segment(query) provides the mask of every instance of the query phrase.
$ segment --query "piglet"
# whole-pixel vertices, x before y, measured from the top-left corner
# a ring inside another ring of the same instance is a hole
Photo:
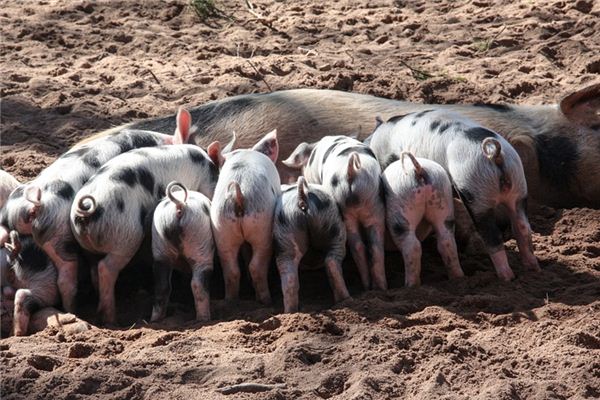
[[[356,264],[365,290],[372,289],[387,290],[387,282],[385,274],[384,256],[385,211],[381,191],[382,187],[380,182],[381,168],[375,156],[368,146],[351,137],[341,136],[327,136],[314,144],[301,143],[283,163],[290,168],[301,169],[308,183],[322,184],[325,190],[332,195],[342,212],[347,232],[347,240],[351,253]]]
[[[104,255],[98,264],[99,304],[99,312],[105,323],[114,324],[116,317],[114,294],[114,286],[119,273],[135,255],[145,236],[146,220],[164,195],[166,186],[173,180],[177,180],[191,190],[199,191],[208,197],[212,196],[218,173],[217,165],[220,146],[218,142],[213,142],[207,150],[214,158],[195,145],[175,145],[133,150],[116,157],[104,165],[79,191],[75,196],[71,210],[70,218],[71,228],[76,239],[83,248],[94,253]]]
[[[539,270],[538,262],[533,252],[530,226],[526,214],[527,186],[521,161],[516,151],[503,137],[492,131],[459,114],[441,110],[426,110],[420,112],[392,118],[378,126],[370,138],[370,146],[382,164],[383,168],[397,160],[401,151],[409,151],[416,156],[436,161],[445,169],[450,176],[453,185],[474,221],[476,229],[481,236],[499,277],[504,280],[514,279],[514,274],[509,265],[503,245],[503,237],[498,222],[501,216],[508,215],[523,264],[533,270]]]
[[[299,287],[298,270],[301,259],[307,252],[309,248],[324,253],[325,265],[336,303],[350,297],[342,273],[342,264],[346,251],[346,231],[341,215],[333,197],[320,185],[312,184],[307,184],[304,177],[300,177],[295,185],[291,185],[284,190],[276,205],[273,235],[276,262],[280,275],[284,301],[284,312],[289,313],[298,311],[298,295]]]
[[[6,202],[11,192],[20,184],[18,180],[4,170],[0,169],[0,208],[2,208]]]
[[[13,332],[15,336],[22,336],[27,334],[29,322],[32,314],[39,309],[57,304],[59,300],[58,289],[56,283],[57,272],[53,264],[46,255],[34,242],[31,237],[20,237],[16,231],[11,231],[9,240],[4,245],[6,251],[0,253],[5,259],[0,262],[9,266],[8,271],[3,264],[2,300],[3,308],[14,301],[13,316]],[[10,314],[10,309],[2,311]]]
[[[191,286],[195,301],[196,319],[200,321],[210,321],[209,282],[213,270],[214,246],[211,228],[210,212],[211,202],[204,194],[189,190],[182,184],[173,180],[166,188],[167,197],[158,204],[153,215],[152,230],[152,246],[155,295],[151,321],[156,321],[165,317],[169,297],[171,290],[171,279],[172,267],[192,274]]]
[[[225,291],[226,299],[233,300],[239,297],[240,271],[238,263],[238,254],[243,243],[248,242],[252,249],[252,256],[248,267],[258,300],[268,305],[271,301],[268,285],[267,275],[272,253],[272,240],[273,216],[277,199],[281,192],[279,175],[274,164],[278,156],[278,142],[275,130],[266,135],[251,149],[239,149],[224,155],[225,159],[216,187],[211,209],[211,218],[214,236],[225,280]]]
[[[418,226],[424,222],[433,226],[436,236],[439,251],[447,268],[450,278],[458,278],[464,276],[459,262],[454,234],[454,207],[450,180],[445,170],[437,163],[426,159],[416,158],[409,152],[402,152],[399,161],[394,162],[387,167],[383,173],[382,178],[385,190],[386,216],[387,226],[394,242],[403,255],[405,270],[405,286],[416,286],[420,284],[421,259],[421,245],[416,233]],[[411,162],[406,162],[407,157]]]
[[[177,118],[177,129],[174,136],[149,131],[133,130],[126,130],[93,139],[68,151],[40,173],[38,177],[29,183],[18,186],[11,194],[4,208],[0,212],[0,225],[16,230],[21,234],[33,235],[34,240],[46,253],[57,267],[58,273],[58,284],[63,306],[69,312],[75,312],[75,298],[77,287],[78,258],[80,249],[71,232],[68,222],[73,199],[78,190],[108,161],[119,155],[134,149],[187,142],[190,134],[191,118],[186,110],[180,109]]]

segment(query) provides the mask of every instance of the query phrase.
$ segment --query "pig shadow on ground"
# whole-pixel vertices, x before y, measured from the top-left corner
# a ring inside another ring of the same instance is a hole
[[[2,99],[2,145],[5,151],[32,148],[49,156],[57,157],[78,141],[84,138],[82,132],[87,131],[98,132],[123,123],[125,119],[112,117],[102,112],[101,108],[89,101],[75,102],[66,102],[62,105],[46,108],[39,107],[22,98],[15,96],[8,96]],[[49,141],[47,136],[52,136],[53,140]]]
[[[600,279],[585,270],[587,261],[578,261],[568,265],[554,256],[540,257],[542,273],[527,272],[521,267],[514,240],[507,243],[509,260],[517,276],[513,282],[502,282],[497,278],[491,263],[486,254],[470,255],[461,254],[461,261],[466,277],[458,280],[448,281],[441,257],[436,252],[435,241],[427,239],[423,244],[422,286],[415,288],[405,288],[401,254],[386,252],[386,271],[390,290],[363,292],[357,270],[350,259],[345,261],[344,270],[346,282],[353,298],[335,305],[325,269],[300,270],[300,313],[326,313],[330,309],[348,308],[370,320],[389,318],[397,320],[403,325],[412,324],[411,315],[431,306],[441,307],[467,320],[477,321],[481,312],[504,318],[537,320],[535,309],[549,303],[572,305],[590,304],[597,300],[600,289]],[[211,285],[211,323],[195,322],[193,300],[189,282],[189,276],[173,271],[173,289],[166,319],[149,324],[152,302],[152,288],[146,276],[140,279],[140,274],[151,273],[148,265],[128,267],[120,278],[117,287],[117,300],[120,328],[143,327],[159,330],[183,330],[197,328],[204,325],[239,319],[254,322],[261,322],[283,312],[283,301],[278,274],[272,262],[269,279],[273,302],[273,306],[264,306],[256,301],[247,270],[242,268],[240,300],[234,303],[223,301],[224,295],[222,272],[216,262]],[[81,316],[88,318],[94,315],[95,302],[91,301],[83,307],[88,311]],[[600,269],[600,260],[597,256],[589,259],[596,264],[594,269]]]

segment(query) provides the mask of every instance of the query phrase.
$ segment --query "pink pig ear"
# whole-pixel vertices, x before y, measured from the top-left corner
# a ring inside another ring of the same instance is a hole
[[[278,157],[279,146],[277,138],[277,130],[275,129],[264,136],[252,149],[253,150],[258,151],[266,155],[275,163]]]
[[[209,157],[215,165],[220,169],[225,161],[225,160],[221,152],[221,149],[220,142],[216,141],[214,142],[213,142],[208,146],[207,151]]]
[[[191,127],[191,116],[189,112],[184,108],[180,107],[177,114],[176,119],[176,124],[177,126],[173,140],[173,144],[182,144],[187,143],[190,137]]]

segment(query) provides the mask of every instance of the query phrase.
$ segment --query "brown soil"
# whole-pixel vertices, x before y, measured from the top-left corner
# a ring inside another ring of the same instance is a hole
[[[467,278],[449,283],[432,245],[425,246],[423,287],[404,290],[397,255],[388,258],[391,291],[362,293],[351,267],[346,271],[354,299],[334,307],[323,271],[307,272],[301,278],[302,313],[283,316],[280,292],[272,309],[257,305],[249,288],[236,307],[214,300],[214,323],[195,324],[188,293],[171,308],[171,317],[159,324],[147,324],[151,297],[147,291],[119,292],[120,328],[67,334],[52,326],[30,337],[0,339],[1,397],[11,399],[143,398],[147,399],[236,398],[336,398],[340,399],[427,398],[496,399],[599,398],[600,390],[600,210],[579,209],[559,210],[542,207],[533,210],[534,245],[544,271],[528,275],[519,265],[514,241],[509,242],[510,260],[519,278],[512,283],[499,283],[486,256],[461,256]],[[179,105],[197,105],[212,99],[245,93],[299,87],[335,88],[421,102],[496,102],[529,103],[553,102],[564,94],[598,80],[600,69],[600,3],[592,1],[393,1],[286,2],[264,0],[255,3],[262,20],[249,13],[243,1],[222,1],[217,4],[231,18],[211,18],[203,22],[182,2],[140,1],[29,1],[1,1],[2,167],[23,180],[31,179],[76,141],[93,133],[131,120],[173,113]],[[244,381],[286,385],[263,394],[222,395],[215,389]],[[83,316],[94,316],[87,308]]]

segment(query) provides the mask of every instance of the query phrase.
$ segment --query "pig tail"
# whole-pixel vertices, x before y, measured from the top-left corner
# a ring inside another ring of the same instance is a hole
[[[9,252],[9,262],[12,263],[17,257],[21,251],[22,246],[20,241],[18,232],[14,230],[10,232],[10,240],[5,243],[4,246]]]
[[[407,151],[403,151],[400,156],[400,158],[403,170],[406,172],[406,170],[404,167],[404,158],[407,157],[410,159],[415,169],[415,175],[417,179],[420,183],[425,183],[427,179],[427,175],[420,164],[416,159],[413,154]]]
[[[234,190],[235,194],[234,201],[234,212],[236,217],[244,217],[244,198],[240,187],[238,183],[234,181],[231,181],[228,186],[228,191]]]
[[[88,217],[94,213],[97,209],[97,205],[96,201],[93,196],[89,195],[83,195],[79,200],[77,204],[77,208],[76,212],[78,216],[83,217]]]
[[[39,187],[31,185],[30,185],[25,188],[25,193],[24,191],[25,198],[35,206],[38,207],[41,205],[41,191]]]
[[[356,171],[360,169],[361,167],[361,163],[359,155],[357,152],[352,152],[349,157],[348,162],[347,172],[348,176],[348,181],[350,185],[353,181],[356,175]]]
[[[493,138],[489,137],[483,140],[482,145],[482,149],[485,156],[490,160],[494,162],[498,169],[500,173],[499,182],[500,190],[503,192],[510,190],[512,187],[512,182],[509,176],[505,170],[503,157],[501,153],[501,146],[499,141]]]
[[[307,186],[305,178],[301,175],[298,179],[297,183],[298,199],[298,207],[305,213],[308,209],[308,198],[306,190]]]
[[[167,186],[166,190],[166,194],[171,201],[175,204],[177,211],[177,217],[181,217],[183,209],[187,201],[188,195],[188,191],[186,187],[182,184],[176,181],[171,181]],[[184,195],[183,200],[177,198],[174,193],[178,189],[183,191]]]
[[[499,141],[491,137],[488,137],[483,140],[482,145],[482,149],[484,154],[488,159],[492,161],[497,165],[501,165],[503,162],[503,158],[501,154],[501,146]]]

